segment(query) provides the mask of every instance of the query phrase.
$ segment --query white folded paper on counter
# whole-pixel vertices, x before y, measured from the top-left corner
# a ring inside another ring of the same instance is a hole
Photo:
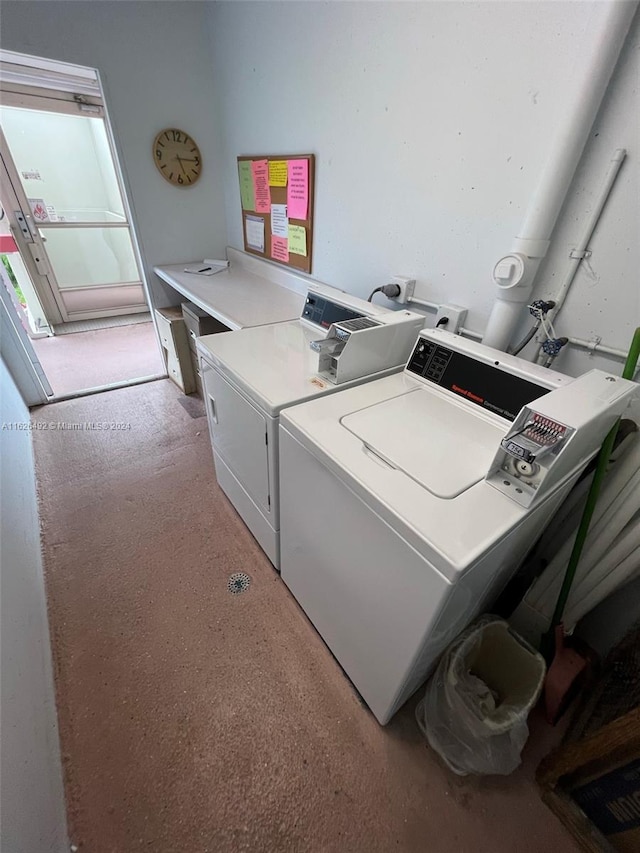
[[[225,260],[211,259],[204,259],[203,261],[185,265],[184,271],[188,273],[210,276],[229,268],[229,261]]]

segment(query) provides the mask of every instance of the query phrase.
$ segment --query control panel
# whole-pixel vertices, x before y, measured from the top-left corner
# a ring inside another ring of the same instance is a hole
[[[333,323],[325,337],[310,342],[310,348],[318,354],[318,377],[337,385],[367,376],[372,376],[401,369],[406,363],[407,355],[414,346],[416,337],[422,326],[424,319],[422,315],[407,311],[384,311],[373,317],[362,315]]]
[[[542,416],[538,412],[533,412],[531,418],[526,425],[523,430],[502,441],[502,445],[508,453],[528,464],[534,464],[536,459],[547,450],[556,447],[565,437],[568,431],[567,427]]]
[[[308,321],[321,328],[329,329],[332,324],[346,320],[350,320],[362,317],[362,312],[355,311],[323,297],[309,290],[302,311],[301,318]]]
[[[318,369],[319,375],[335,384],[339,383],[340,363],[341,355],[353,334],[376,328],[382,328],[382,323],[367,317],[356,317],[358,318],[343,321],[333,325],[327,338],[310,342],[310,348],[319,354]]]
[[[513,427],[501,442],[502,451],[498,475],[503,475],[502,486],[512,493],[514,499],[526,506],[532,502],[538,489],[549,473],[564,445],[571,437],[576,430],[566,425],[525,407]]]
[[[549,392],[549,388],[534,383],[504,369],[499,362],[487,363],[420,336],[405,369],[461,397],[470,402],[509,420],[513,421],[523,406]]]
[[[578,473],[596,453],[611,426],[638,394],[638,386],[633,382],[593,369],[562,387],[555,389],[529,405],[525,405],[501,441],[486,478],[488,483],[522,506],[527,507],[540,500],[559,485]]]

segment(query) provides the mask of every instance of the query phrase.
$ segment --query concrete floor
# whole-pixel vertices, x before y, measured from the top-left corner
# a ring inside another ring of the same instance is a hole
[[[31,341],[56,396],[64,395],[117,382],[166,373],[152,322],[147,322],[38,339]]]
[[[206,418],[180,404],[179,391],[167,380],[46,406],[33,413],[35,421],[121,423],[130,428],[99,430],[33,430],[71,843],[90,853],[233,853],[237,851],[299,853],[424,853],[542,853],[578,850],[561,825],[541,802],[533,778],[536,765],[558,736],[535,714],[522,768],[509,778],[458,778],[446,770],[425,744],[413,720],[414,696],[385,729],[376,723],[215,482]],[[240,571],[252,576],[249,591],[233,596],[227,589],[229,574]]]

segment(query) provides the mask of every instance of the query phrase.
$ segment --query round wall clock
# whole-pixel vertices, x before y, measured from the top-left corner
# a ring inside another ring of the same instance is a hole
[[[193,139],[185,132],[176,128],[167,128],[158,133],[153,144],[153,154],[155,165],[166,180],[173,185],[186,188],[196,183],[201,174],[202,166],[202,159],[199,148]]]

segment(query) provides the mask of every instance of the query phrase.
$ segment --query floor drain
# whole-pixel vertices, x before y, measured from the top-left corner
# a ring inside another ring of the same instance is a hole
[[[235,595],[239,594],[247,590],[252,582],[250,576],[245,573],[239,572],[241,573],[234,573],[229,577],[228,584],[228,591]]]

